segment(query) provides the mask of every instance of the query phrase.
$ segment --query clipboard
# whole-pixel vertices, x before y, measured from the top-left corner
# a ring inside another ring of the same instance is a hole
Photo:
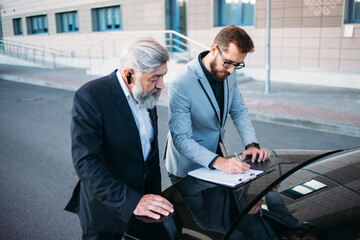
[[[232,188],[237,188],[250,182],[262,176],[267,174],[272,171],[267,171],[251,169],[244,173],[240,174],[227,174],[218,170],[212,170],[203,167],[198,169],[188,172],[188,175],[205,181],[224,186]]]

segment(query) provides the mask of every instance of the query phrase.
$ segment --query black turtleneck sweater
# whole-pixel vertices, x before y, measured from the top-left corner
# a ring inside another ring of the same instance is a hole
[[[211,73],[206,69],[202,62],[202,58],[203,58],[211,51],[205,51],[201,53],[200,53],[198,57],[199,62],[211,87],[217,101],[218,105],[220,109],[220,123],[221,123],[223,115],[224,105],[224,82],[222,81],[217,81],[213,78]]]

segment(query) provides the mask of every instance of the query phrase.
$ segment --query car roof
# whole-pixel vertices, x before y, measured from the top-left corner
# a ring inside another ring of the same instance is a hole
[[[249,216],[259,216],[259,214],[248,214],[261,199],[266,198],[266,207],[262,209],[264,214],[263,221],[273,228],[273,221],[286,226],[286,231],[281,233],[284,238],[291,239],[295,234],[291,227],[296,224],[296,229],[300,227],[300,233],[309,236],[319,236],[323,239],[352,239],[360,237],[360,167],[360,147],[358,148],[332,151],[324,150],[317,150],[269,149],[272,156],[270,161],[265,164],[269,173],[253,181],[241,190],[225,187],[207,182],[188,176],[182,179],[163,191],[163,195],[174,204],[175,212],[172,216],[165,217],[156,222],[162,226],[151,224],[144,224],[143,220],[133,219],[124,239],[168,239],[169,230],[164,235],[164,226],[168,225],[173,220],[177,228],[177,233],[181,232],[185,239],[238,239],[239,230],[241,231]],[[268,202],[267,197],[275,193],[284,203],[290,216],[277,215]],[[275,192],[269,193],[280,183],[280,187]],[[256,227],[254,231],[261,232]],[[260,167],[255,164],[251,167]],[[147,230],[151,235],[146,235]],[[246,199],[241,197],[246,195]]]
[[[261,188],[261,182],[267,182],[271,181],[271,176],[266,176],[262,179],[253,182],[252,185],[255,185],[253,189],[258,189],[249,194],[254,197],[245,210],[239,215],[223,238],[227,239],[241,223],[252,207],[277,185],[280,184],[279,192],[286,203],[287,208],[299,219],[309,219],[323,229],[328,228],[322,224],[324,216],[327,218],[326,224],[331,225],[336,225],[341,219],[343,223],[348,222],[353,222],[357,219],[360,219],[360,148],[353,149],[330,151],[316,156],[298,164],[294,161],[292,168],[288,170],[279,168],[277,172],[278,176],[272,183],[265,187]],[[278,156],[295,159],[303,154],[283,150],[284,151],[274,151]],[[345,213],[354,210],[351,216],[344,219]],[[320,187],[318,189],[314,186]]]

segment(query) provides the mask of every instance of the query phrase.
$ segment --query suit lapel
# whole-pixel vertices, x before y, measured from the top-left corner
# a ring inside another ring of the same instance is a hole
[[[222,120],[222,126],[224,126],[226,121],[227,115],[228,117],[229,107],[229,90],[228,77],[224,82],[224,106]]]
[[[207,97],[212,106],[212,107],[216,114],[219,123],[220,125],[220,109],[217,102],[214,94],[208,81],[206,77],[205,76],[200,78],[199,77],[198,81],[200,85]]]
[[[142,153],[142,149],[141,142],[139,132],[134,118],[131,110],[127,100],[116,75],[116,69],[114,72],[109,75],[110,90],[112,94],[114,104],[120,113],[121,116],[124,120],[130,130],[139,149]],[[140,155],[143,156],[143,154]]]

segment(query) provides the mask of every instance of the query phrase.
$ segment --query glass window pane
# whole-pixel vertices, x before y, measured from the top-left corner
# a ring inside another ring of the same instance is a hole
[[[75,10],[74,12],[70,12],[62,13],[60,15],[61,32],[69,32],[78,31],[78,24],[77,13]]]
[[[44,32],[43,25],[43,18],[41,17],[37,17],[37,23],[39,31],[40,32]]]
[[[74,14],[74,30],[77,31],[79,30],[78,15],[76,11]]]
[[[66,15],[67,14],[61,14],[61,22],[62,32],[67,32],[68,30]]]
[[[44,32],[48,32],[48,27],[47,16],[43,16],[42,18],[43,20],[43,24]]]
[[[32,33],[37,33],[38,32],[38,28],[37,21],[36,17],[32,17],[34,18],[31,18],[32,24]]]
[[[18,35],[19,34],[19,30],[18,23],[17,19],[13,19],[13,27],[14,35]]]
[[[356,21],[360,21],[360,0],[354,0],[354,4],[353,9],[354,9],[353,12],[354,10],[353,15],[353,20]]]
[[[13,23],[14,35],[22,35],[22,27],[21,18],[17,18],[19,19],[13,19]]]
[[[98,12],[99,28],[100,31],[102,31],[106,29],[105,26],[105,9],[99,9]]]
[[[185,36],[187,32],[186,25],[186,1],[182,1],[184,2],[180,2],[179,5],[180,23],[179,21],[180,27],[180,33],[184,34]]]
[[[254,25],[254,13],[256,0],[214,0],[214,12],[215,10],[214,18],[214,22],[215,26],[226,26],[231,24],[238,25]]]
[[[73,27],[73,15],[72,17],[73,13],[69,13],[67,14],[68,20],[68,26],[69,30],[67,31],[73,31],[74,30]]]
[[[119,7],[115,7],[114,10],[114,26],[116,29],[120,28],[120,9]]]
[[[112,21],[113,23],[112,16],[112,8],[107,8],[106,11],[106,27],[107,29],[111,29],[112,27]]]
[[[18,19],[18,30],[20,35],[23,33],[22,28],[22,24],[21,19]]]
[[[236,1],[228,1],[222,0],[221,3],[221,11],[220,16],[221,16],[220,20],[220,24],[223,26],[237,23],[237,17],[241,17],[237,14],[238,3],[237,5]]]
[[[121,27],[121,17],[120,6],[115,6],[117,7],[109,7],[97,9],[98,25],[98,31],[111,30],[116,29],[120,29]],[[78,25],[77,20],[77,13],[76,15],[75,21],[76,25]]]
[[[345,1],[344,8],[344,23],[349,23],[351,17],[349,11],[350,6],[348,5],[350,5],[349,2]]]
[[[246,25],[253,25],[254,13],[254,4],[248,3],[246,4],[242,4],[242,23]]]

